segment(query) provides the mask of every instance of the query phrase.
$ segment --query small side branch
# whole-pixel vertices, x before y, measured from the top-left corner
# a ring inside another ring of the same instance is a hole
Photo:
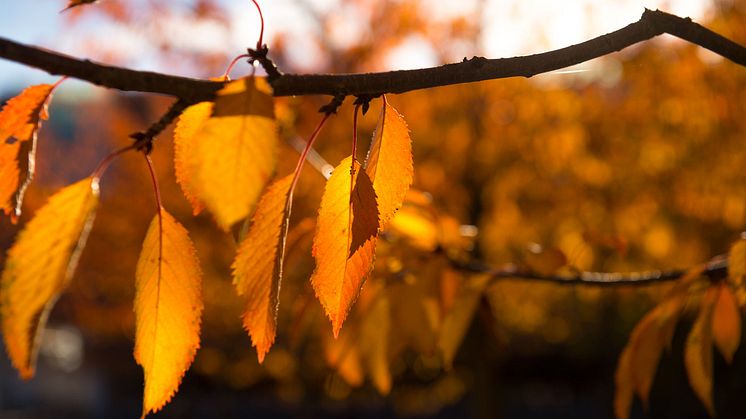
[[[388,93],[399,93],[442,86],[520,76],[528,77],[564,68],[615,52],[665,33],[673,35],[710,50],[742,66],[746,66],[746,48],[688,19],[662,12],[646,10],[638,21],[618,30],[569,47],[533,55],[496,59],[473,57],[458,63],[423,69],[357,74],[283,74],[267,59],[264,50],[264,60],[260,60],[269,73],[275,96],[318,95],[367,97]],[[137,91],[171,95],[190,103],[213,99],[223,83],[104,65],[85,60],[76,59],[62,54],[0,38],[0,57],[41,69],[56,75],[65,75],[88,81],[97,85],[125,91]]]

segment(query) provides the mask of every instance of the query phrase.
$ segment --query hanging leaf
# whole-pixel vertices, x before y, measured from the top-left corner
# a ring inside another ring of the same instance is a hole
[[[405,196],[412,182],[413,170],[411,141],[407,125],[403,118],[392,106],[388,104],[384,95],[382,109],[365,164],[365,169],[372,182],[377,198],[380,222],[380,227],[384,228],[390,219],[401,206]]]
[[[199,345],[201,314],[203,309],[200,266],[186,230],[170,215],[161,208],[161,222],[157,215],[150,224],[137,265],[135,302],[136,328],[134,357],[144,371],[145,382],[143,406],[143,417],[162,408],[176,392],[183,376],[191,364]]]
[[[627,419],[634,393],[638,395],[643,402],[643,406],[647,408],[649,395],[663,349],[669,346],[675,330],[676,325],[685,301],[684,294],[678,294],[663,302],[647,314],[634,328],[619,360],[615,377],[616,388],[614,405],[615,413],[618,419]]]
[[[57,192],[35,215],[20,233],[14,245],[10,248],[2,275],[1,295],[3,333],[6,349],[13,364],[22,378],[27,379],[33,377],[38,344],[49,313],[59,295],[69,283],[91,226],[98,199],[98,179],[86,178]]]
[[[470,325],[485,287],[489,283],[490,277],[486,275],[470,277],[461,287],[452,308],[446,314],[438,336],[438,340],[437,345],[443,357],[443,361],[445,369],[451,369],[455,356]]]
[[[273,101],[270,87],[263,78],[250,77],[228,83],[218,93],[209,118],[204,118],[208,105],[201,105],[184,117],[177,139],[180,149],[176,164],[180,173],[179,181],[190,202],[201,202],[214,215],[219,226],[226,232],[236,223],[248,217],[266,185],[273,175],[276,167],[279,142],[273,108]]]
[[[311,279],[314,290],[332,324],[334,335],[338,336],[340,328],[359,293],[365,279],[372,268],[378,228],[378,213],[375,193],[370,179],[365,171],[361,170],[359,164],[355,162],[352,177],[350,171],[352,159],[348,157],[336,167],[327,183],[321,202],[315,235],[313,242],[313,254],[316,260],[316,267]],[[354,181],[351,187],[351,177]]]
[[[37,132],[43,120],[48,119],[47,104],[54,86],[49,84],[41,84],[27,88],[17,96],[8,101],[0,114],[0,207],[11,219],[15,223],[21,212],[21,206],[24,193],[34,174]]]
[[[722,283],[719,288],[718,298],[715,304],[712,322],[713,339],[720,352],[728,363],[732,363],[733,357],[739,346],[741,338],[741,318],[735,296],[728,284]]]
[[[711,417],[715,416],[712,394],[713,382],[713,358],[712,349],[713,341],[712,322],[714,305],[718,295],[718,289],[712,286],[707,291],[702,301],[699,314],[687,338],[684,351],[685,364],[690,384],[696,395],[701,400]]]
[[[257,350],[258,359],[261,364],[275,338],[284,253],[290,214],[290,189],[293,178],[292,174],[286,176],[270,185],[260,200],[253,217],[251,226],[237,253],[233,266],[233,283],[239,295],[245,298],[245,310],[242,316],[244,328],[248,331]]]
[[[195,182],[194,170],[198,154],[196,152],[197,142],[201,140],[197,135],[202,126],[209,118],[212,112],[213,104],[209,102],[202,102],[187,108],[180,116],[174,130],[174,166],[176,178],[185,196],[192,206],[194,215],[198,215],[204,208],[204,203],[200,201],[194,182]]]

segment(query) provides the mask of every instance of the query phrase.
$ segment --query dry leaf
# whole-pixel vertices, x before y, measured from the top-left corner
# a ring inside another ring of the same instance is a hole
[[[197,135],[202,126],[209,118],[212,112],[213,104],[209,102],[203,102],[191,106],[184,111],[180,116],[174,130],[174,167],[176,178],[185,196],[190,203],[192,207],[194,215],[198,215],[204,208],[204,203],[200,201],[194,184],[195,178],[193,171],[196,164],[195,160],[198,156],[196,152],[197,142],[201,141],[200,137]]]
[[[2,277],[1,293],[3,334],[7,351],[12,362],[22,378],[27,379],[33,376],[38,343],[49,313],[59,295],[69,283],[93,220],[94,211],[98,202],[98,183],[96,179],[87,178],[56,192],[23,229],[8,253]]]
[[[372,268],[378,228],[378,212],[372,183],[366,172],[360,169],[360,165],[355,162],[352,188],[350,170],[352,161],[349,156],[336,167],[327,183],[321,202],[316,230],[313,243],[313,253],[316,260],[316,267],[311,279],[314,290],[332,324],[334,335],[338,335],[342,324],[359,293],[365,279]]]
[[[0,208],[15,222],[21,213],[21,207],[24,191],[34,176],[35,155],[37,134],[41,121],[48,119],[47,104],[54,86],[49,84],[41,84],[27,88],[17,96],[8,101],[0,114]]]
[[[186,231],[171,215],[161,209],[161,220],[157,215],[150,224],[137,265],[136,278],[136,291],[134,308],[136,316],[136,330],[134,355],[137,362],[144,370],[144,382],[143,417],[162,408],[176,392],[183,376],[191,364],[199,346],[201,315],[203,309],[201,285],[201,273],[195,251]]]
[[[402,116],[391,106],[387,102],[384,95],[382,109],[379,119],[370,147],[364,168],[372,182],[377,198],[380,222],[380,227],[384,228],[390,219],[401,206],[407,192],[412,182],[413,173],[412,150],[408,127]]]
[[[711,417],[715,415],[712,397],[713,379],[713,358],[712,349],[713,339],[711,326],[715,301],[718,297],[718,289],[711,286],[707,291],[702,301],[699,314],[687,338],[684,351],[685,364],[690,384],[696,395],[701,400]]]
[[[195,110],[193,116],[179,132],[180,142],[183,147],[176,165],[181,172],[180,182],[183,186],[188,199],[202,202],[213,215],[221,228],[227,232],[236,223],[248,217],[268,181],[273,177],[276,165],[279,142],[273,108],[273,100],[269,86],[263,78],[251,77],[228,83],[218,94],[210,116],[197,128],[191,124],[197,124],[205,109]]]
[[[251,226],[237,253],[233,266],[233,283],[239,295],[245,298],[245,310],[242,316],[244,328],[251,334],[252,343],[256,348],[260,364],[275,340],[277,316],[282,273],[282,267],[290,213],[290,189],[293,178],[292,174],[286,176],[270,185],[260,200],[253,217]]]
[[[723,283],[719,288],[718,298],[714,308],[712,323],[712,331],[714,341],[720,352],[729,364],[731,363],[740,343],[741,337],[741,318],[735,296],[730,288],[727,284]]]

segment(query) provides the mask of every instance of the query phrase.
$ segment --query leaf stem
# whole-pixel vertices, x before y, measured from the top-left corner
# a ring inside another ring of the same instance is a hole
[[[241,59],[245,58],[249,58],[252,57],[248,54],[241,54],[233,59],[225,71],[225,72],[222,77],[224,81],[230,81],[230,74],[234,67],[238,62]],[[255,72],[255,66],[252,65],[252,66],[253,67]]]
[[[112,152],[103,159],[97,166],[90,176],[97,181],[103,174],[114,159],[120,155],[128,151],[133,150],[137,148],[137,143],[121,148]]]
[[[261,26],[260,28],[260,32],[256,47],[257,50],[261,49],[263,44],[264,25],[264,21],[263,14],[261,8],[256,0],[252,0],[253,4],[255,5],[257,10],[259,14]]]

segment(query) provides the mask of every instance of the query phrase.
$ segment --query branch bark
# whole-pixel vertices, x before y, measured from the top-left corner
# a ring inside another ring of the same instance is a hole
[[[610,54],[662,34],[667,33],[708,49],[742,66],[746,66],[746,48],[686,18],[646,9],[638,21],[618,30],[569,47],[533,55],[496,59],[488,59],[481,57],[465,58],[463,62],[423,69],[357,74],[276,74],[271,81],[275,96],[318,95],[371,97],[386,93],[399,93],[442,86],[520,76],[527,77],[560,69]],[[44,49],[22,44],[0,37],[0,57],[47,71],[54,75],[64,75],[88,81],[99,86],[121,90],[154,93],[174,96],[187,103],[212,100],[223,83],[105,65],[86,60],[82,60]],[[265,66],[272,63],[265,60]]]

